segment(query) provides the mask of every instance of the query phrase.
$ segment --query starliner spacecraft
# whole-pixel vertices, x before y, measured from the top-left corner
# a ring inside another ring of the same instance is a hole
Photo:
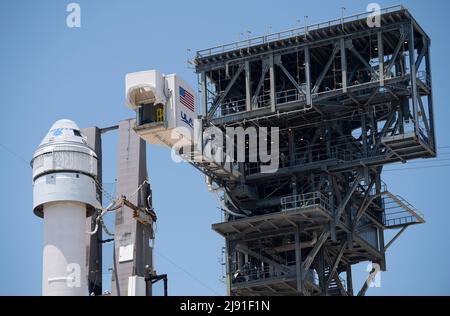
[[[86,226],[86,217],[91,216],[97,204],[95,178],[97,174],[97,157],[95,153],[87,144],[79,128],[73,121],[64,119],[55,122],[37,149],[31,162],[33,170],[33,210],[36,215],[43,218],[44,226],[42,295],[88,295],[86,276],[86,250],[85,246]]]

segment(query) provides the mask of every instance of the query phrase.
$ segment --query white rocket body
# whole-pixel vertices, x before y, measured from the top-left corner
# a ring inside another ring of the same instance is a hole
[[[59,120],[52,127],[34,154],[32,162],[33,172],[33,212],[44,219],[43,273],[42,278],[42,295],[47,296],[77,296],[88,295],[86,267],[86,250],[85,246],[86,226],[86,216],[90,216],[93,212],[97,203],[95,180],[97,173],[97,158],[94,151],[87,145],[77,125],[69,120]]]

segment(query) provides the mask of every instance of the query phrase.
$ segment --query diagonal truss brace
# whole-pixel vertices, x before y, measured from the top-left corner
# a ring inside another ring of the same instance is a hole
[[[305,96],[306,96],[306,93],[302,88],[296,81],[284,66],[281,61],[276,65],[283,71],[283,72],[286,76],[288,78],[298,91],[300,93]]]
[[[362,217],[370,204],[371,204],[372,200],[372,197],[370,197],[370,192],[372,188],[375,183],[376,182],[372,179],[367,188],[365,194],[361,203],[353,220],[352,225],[352,229],[354,229],[359,221]]]
[[[339,220],[342,214],[350,199],[357,187],[359,183],[363,176],[362,172],[360,170],[352,184],[351,188],[349,189],[341,202],[337,208],[337,210],[335,216],[335,221]]]
[[[384,252],[395,242],[406,229],[409,226],[405,226],[401,228],[396,234],[388,243],[388,244],[385,245],[383,251],[384,249]]]
[[[270,66],[269,62],[265,61],[264,60],[263,65],[262,72],[257,86],[254,94],[251,100],[252,108],[253,109],[257,107],[257,99],[259,95],[261,89],[264,83],[264,80],[268,71],[270,67]]]
[[[359,60],[369,72],[373,75],[375,79],[379,79],[379,75],[369,63],[370,62],[367,62],[355,48],[354,45],[351,45],[350,50],[353,54],[355,56],[359,59]]]
[[[331,65],[334,60],[337,53],[340,49],[340,46],[336,44],[335,44],[331,55],[322,71],[319,76],[312,90],[312,94],[313,94],[317,93],[321,84]]]
[[[330,233],[328,230],[324,230],[318,239],[316,243],[313,248],[305,259],[302,265],[302,270],[304,271],[308,271],[316,256],[318,252],[322,246],[326,241]],[[306,274],[307,273],[303,274],[306,275]]]
[[[217,109],[229,92],[233,86],[239,76],[243,70],[245,66],[245,64],[241,64],[236,72],[228,84],[224,91],[219,98],[212,106],[209,112],[208,113],[208,118],[209,118],[213,117]]]
[[[402,27],[399,40],[390,59],[390,60],[384,71],[385,75],[387,75],[389,74],[397,59],[397,58],[406,38],[406,34]]]
[[[340,278],[336,275],[335,275],[340,261],[343,255],[347,245],[347,243],[348,242],[344,241],[341,246],[337,254],[334,262],[330,270],[329,274],[328,279],[326,282],[326,288],[328,288],[330,283],[331,282],[333,278]]]

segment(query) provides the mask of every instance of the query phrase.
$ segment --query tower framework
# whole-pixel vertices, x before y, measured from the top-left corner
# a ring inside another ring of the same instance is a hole
[[[203,128],[214,126],[223,130],[227,127],[279,127],[280,158],[278,171],[271,173],[263,173],[259,162],[227,162],[220,164],[203,161],[193,163],[225,190],[224,205],[228,210],[224,222],[213,225],[213,229],[225,238],[226,248],[227,286],[229,295],[365,295],[368,281],[357,293],[353,288],[352,265],[366,261],[378,264],[382,271],[386,269],[386,250],[408,226],[425,222],[423,215],[404,199],[391,193],[381,178],[384,165],[419,158],[433,158],[436,154],[430,57],[430,39],[405,7],[397,6],[381,10],[380,25],[373,27],[367,20],[370,12],[198,51],[195,60],[201,91]],[[391,241],[384,240],[384,232],[391,229],[399,230]]]

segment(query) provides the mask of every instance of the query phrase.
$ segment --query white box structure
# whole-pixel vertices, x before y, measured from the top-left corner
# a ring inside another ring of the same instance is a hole
[[[176,144],[181,145],[187,145],[193,143],[194,122],[196,118],[197,101],[195,92],[182,78],[175,74],[165,75],[155,70],[151,70],[126,74],[126,104],[136,112],[137,116],[135,130],[137,134],[149,143],[172,147]]]

